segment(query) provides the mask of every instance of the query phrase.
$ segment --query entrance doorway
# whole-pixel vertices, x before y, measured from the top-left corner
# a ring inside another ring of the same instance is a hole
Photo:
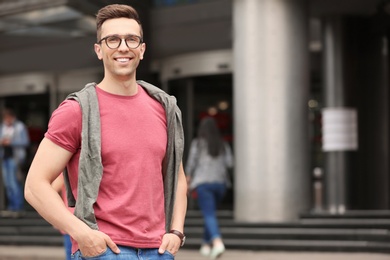
[[[215,118],[223,137],[229,144],[232,147],[234,155],[233,138],[233,90],[232,74],[223,74],[221,75],[197,76],[186,78],[170,80],[168,83],[168,93],[175,96],[182,113],[182,117],[185,136],[185,148],[183,162],[185,164],[187,157],[190,144],[192,139],[196,136],[196,132],[201,119],[206,116],[211,116]],[[233,188],[230,188],[227,193],[220,209],[233,209]],[[189,207],[197,208],[190,201]],[[233,173],[231,170],[230,175],[233,183]]]

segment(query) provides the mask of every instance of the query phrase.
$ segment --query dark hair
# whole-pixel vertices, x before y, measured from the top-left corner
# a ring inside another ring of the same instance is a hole
[[[16,114],[13,108],[8,106],[4,108],[3,111],[3,115],[7,115],[9,116],[16,117]]]
[[[205,118],[201,120],[198,130],[198,138],[205,140],[208,146],[208,152],[212,157],[216,157],[221,153],[223,153],[224,149],[224,144],[219,130],[216,122],[214,118],[210,117],[205,117]]]
[[[141,23],[139,17],[138,12],[132,7],[128,5],[115,4],[111,4],[104,7],[99,10],[96,16],[97,40],[99,41],[101,37],[101,29],[102,25],[106,20],[118,18],[125,18],[134,19],[140,26],[140,35],[142,39],[143,37],[143,32]]]

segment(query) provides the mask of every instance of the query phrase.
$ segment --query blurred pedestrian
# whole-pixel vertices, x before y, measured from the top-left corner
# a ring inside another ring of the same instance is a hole
[[[18,212],[23,211],[24,205],[24,199],[21,181],[21,167],[25,161],[26,157],[26,150],[29,144],[29,137],[27,129],[24,123],[17,119],[15,112],[12,108],[6,107],[3,111],[3,120],[0,126],[0,142],[1,146],[0,150],[2,161],[2,171],[3,181],[5,188],[7,200],[7,211]]]
[[[198,204],[203,216],[204,222],[204,230],[203,241],[199,252],[204,256],[208,256],[214,259],[218,257],[225,251],[225,247],[221,235],[219,228],[216,211],[219,204],[223,199],[227,189],[231,184],[228,169],[233,167],[233,157],[231,149],[228,143],[224,141],[217,126],[215,119],[211,117],[207,117],[201,120],[198,130],[197,136],[191,143],[188,159],[186,165],[187,180],[190,192],[195,191]]]
[[[137,11],[132,6],[117,4],[103,6],[96,15],[97,41],[93,46],[98,59],[103,62],[104,74],[100,82],[87,84],[83,89],[70,95],[52,114],[47,131],[36,153],[26,178],[25,195],[28,202],[51,224],[72,237],[72,252],[75,259],[139,259],[139,255],[146,259],[173,259],[185,240],[184,231],[184,223],[187,205],[187,185],[182,162],[184,139],[180,112],[175,99],[156,86],[136,79],[136,71],[145,54],[146,46],[143,40],[143,32]],[[70,213],[60,197],[50,184],[66,169],[64,176],[69,206],[75,206],[74,214]]]

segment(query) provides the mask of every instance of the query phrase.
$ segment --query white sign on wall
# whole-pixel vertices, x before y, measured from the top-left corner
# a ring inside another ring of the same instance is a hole
[[[324,108],[322,111],[322,146],[323,150],[328,152],[333,151],[353,151],[358,149],[358,140],[357,117],[357,110],[352,108],[334,107],[329,108]]]

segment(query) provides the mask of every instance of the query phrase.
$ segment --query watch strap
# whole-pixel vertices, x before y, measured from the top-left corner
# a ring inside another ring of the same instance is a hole
[[[177,230],[170,230],[169,233],[177,235],[180,239],[181,241],[181,246],[183,246],[185,241],[185,235],[181,232]]]

